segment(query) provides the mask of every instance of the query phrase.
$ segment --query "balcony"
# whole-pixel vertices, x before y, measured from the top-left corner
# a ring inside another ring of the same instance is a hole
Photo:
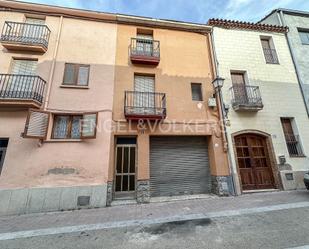
[[[232,106],[235,111],[258,111],[263,109],[263,104],[259,88],[258,86],[250,86],[242,84],[235,84],[230,88],[232,99]]]
[[[50,32],[49,28],[45,25],[33,24],[12,22],[6,21],[4,24],[0,40],[3,47],[9,50],[17,50],[30,51],[43,53],[47,52]]]
[[[160,42],[155,40],[138,38],[131,38],[130,53],[130,58],[132,63],[139,64],[154,65],[158,65],[160,61]]]
[[[46,83],[42,78],[38,76],[28,75],[4,74],[0,74],[0,107],[13,107],[34,108],[38,108],[42,105],[44,92],[45,87]]]
[[[166,115],[166,95],[163,93],[148,92],[126,91],[125,94],[124,112],[126,119],[131,120],[158,120],[165,119]]]
[[[265,48],[263,48],[263,50],[265,58],[267,64],[279,64],[279,62],[277,54],[275,49]]]

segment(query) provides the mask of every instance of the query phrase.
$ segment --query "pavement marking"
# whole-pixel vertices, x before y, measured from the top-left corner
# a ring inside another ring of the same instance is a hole
[[[289,248],[286,249],[308,249],[309,247],[309,245],[304,245],[304,246]]]
[[[309,207],[309,202],[299,202],[295,203],[283,204],[268,206],[242,209],[225,211],[214,212],[195,214],[174,216],[161,218],[151,219],[130,220],[111,222],[70,226],[58,227],[41,229],[12,232],[4,233],[0,233],[0,241],[16,239],[35,237],[41,236],[61,234],[66,234],[85,231],[91,231],[104,229],[119,228],[133,226],[137,226],[150,225],[176,221],[192,220],[196,219],[228,217],[260,213],[274,211],[290,209]]]

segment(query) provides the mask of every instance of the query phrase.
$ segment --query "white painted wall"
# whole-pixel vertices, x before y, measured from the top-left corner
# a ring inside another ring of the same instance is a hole
[[[294,117],[304,150],[305,155],[309,155],[309,132],[308,119],[295,72],[294,67],[289,51],[286,39],[284,34],[219,28],[215,27],[213,33],[218,65],[219,75],[226,79],[223,89],[224,102],[230,105],[229,117],[231,125],[227,129],[229,136],[229,147],[233,148],[231,141],[231,134],[245,129],[256,129],[271,134],[277,161],[279,155],[285,155],[287,161],[292,167],[294,171],[301,171],[309,169],[309,161],[307,157],[299,158],[290,158],[285,141],[281,124],[280,117]],[[249,84],[259,86],[263,101],[264,107],[262,111],[252,113],[240,112],[236,113],[231,106],[231,97],[229,89],[232,86],[230,70],[238,70],[247,72]],[[260,40],[260,36],[271,36],[279,58],[279,64],[266,64]],[[235,160],[234,153],[232,153],[232,162],[235,167]]]

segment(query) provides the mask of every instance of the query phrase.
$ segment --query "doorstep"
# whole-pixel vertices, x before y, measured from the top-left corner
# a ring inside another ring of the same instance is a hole
[[[281,190],[277,189],[258,189],[256,190],[245,190],[241,192],[244,194],[258,193],[271,192],[278,192]]]
[[[122,199],[118,199],[120,200],[114,200],[111,202],[111,206],[117,206],[128,205],[132,205],[137,204],[137,201],[134,199],[126,199],[128,200]]]
[[[214,198],[218,197],[218,196],[211,194],[197,194],[195,195],[184,195],[176,196],[158,197],[153,197],[150,199],[150,203],[165,202],[181,201],[188,200],[201,199]]]

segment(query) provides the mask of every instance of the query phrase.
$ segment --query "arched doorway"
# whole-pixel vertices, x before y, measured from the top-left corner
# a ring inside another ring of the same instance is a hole
[[[238,163],[239,172],[243,190],[267,189],[275,187],[275,184],[271,165],[270,154],[267,145],[266,137],[258,134],[247,133],[235,136],[234,138],[236,153],[236,159]]]

